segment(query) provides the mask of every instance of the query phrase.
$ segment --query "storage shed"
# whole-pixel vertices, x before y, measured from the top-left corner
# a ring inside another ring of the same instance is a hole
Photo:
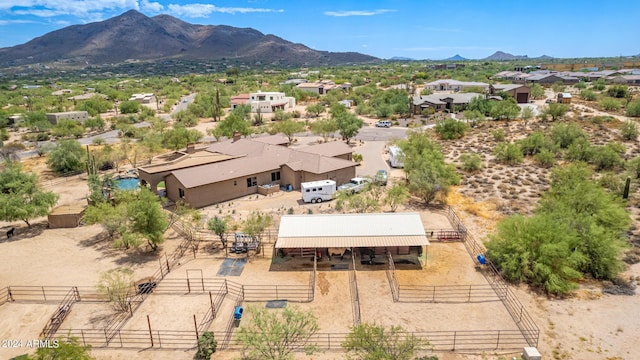
[[[86,207],[86,206],[78,204],[73,205],[65,205],[57,207],[52,210],[48,216],[48,224],[49,228],[71,228],[78,227]]]

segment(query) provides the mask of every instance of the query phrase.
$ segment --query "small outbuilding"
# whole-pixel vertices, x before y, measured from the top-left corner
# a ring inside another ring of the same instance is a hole
[[[429,244],[419,213],[370,213],[368,214],[330,214],[308,215],[286,215],[281,218],[277,240],[275,246],[276,250],[282,255],[315,256],[319,254],[326,254],[330,256],[334,249],[350,249],[352,254],[360,254],[360,256],[395,255],[426,254],[426,248]]]
[[[558,103],[569,104],[571,103],[572,96],[570,93],[562,92],[564,93],[559,93],[557,96],[557,101]]]
[[[84,212],[86,208],[86,206],[78,204],[73,205],[65,205],[57,207],[52,210],[48,216],[48,228],[71,228],[78,227],[82,218]]]

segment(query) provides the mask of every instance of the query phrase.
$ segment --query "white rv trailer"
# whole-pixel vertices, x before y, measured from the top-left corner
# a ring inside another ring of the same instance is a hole
[[[403,151],[397,146],[389,146],[389,158],[390,166],[394,168],[403,168],[404,166],[405,155]]]
[[[302,198],[305,203],[319,203],[323,201],[328,201],[332,199],[336,191],[336,182],[332,180],[318,180],[320,181],[305,182],[301,183],[301,188]]]

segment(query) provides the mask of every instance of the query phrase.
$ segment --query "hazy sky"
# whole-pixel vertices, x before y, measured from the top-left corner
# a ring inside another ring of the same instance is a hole
[[[590,57],[640,55],[640,0],[597,1],[593,0],[537,0],[533,1],[489,0],[436,1],[426,0],[290,0],[63,0],[0,0],[0,47],[8,47],[24,43],[34,38],[67,26],[105,20],[133,8],[149,16],[168,14],[193,24],[222,25],[253,28],[265,34],[273,34],[291,42],[301,43],[317,50],[336,51],[354,51],[382,58],[398,56],[420,59],[442,59],[458,54],[467,58],[483,58],[499,50],[516,55],[566,57]]]

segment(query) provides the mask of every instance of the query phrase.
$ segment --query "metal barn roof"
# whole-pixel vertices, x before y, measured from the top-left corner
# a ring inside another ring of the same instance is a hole
[[[419,213],[375,213],[373,214],[343,214],[321,215],[286,215],[281,218],[276,248],[307,247],[373,247],[396,246],[408,246],[429,245]]]

